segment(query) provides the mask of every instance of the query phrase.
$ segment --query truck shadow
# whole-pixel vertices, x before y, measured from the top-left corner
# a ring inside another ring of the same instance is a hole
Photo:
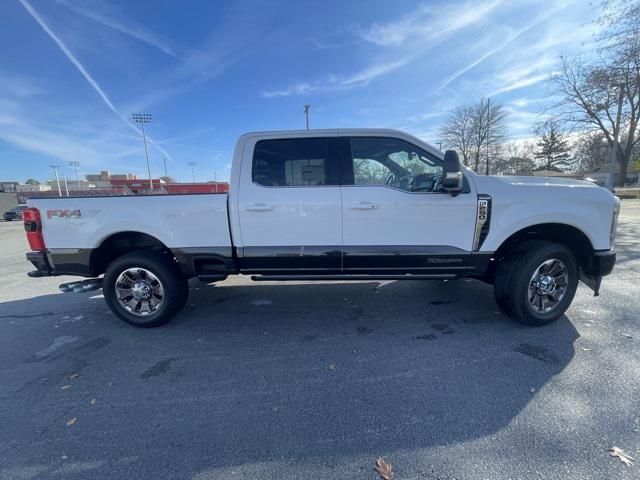
[[[379,454],[458,443],[491,435],[508,425],[551,379],[570,364],[578,333],[566,316],[544,328],[526,328],[502,316],[493,302],[491,287],[474,281],[424,282],[282,284],[260,283],[248,285],[241,279],[211,285],[193,283],[189,302],[182,313],[165,327],[151,330],[133,329],[106,314],[102,299],[91,299],[85,316],[94,320],[91,325],[80,322],[64,325],[55,334],[75,335],[84,339],[108,338],[100,350],[83,352],[84,370],[92,371],[83,387],[99,398],[106,378],[119,378],[117,393],[105,393],[108,410],[94,409],[79,417],[91,427],[62,439],[53,428],[37,440],[61,451],[72,451],[72,445],[114,445],[110,449],[78,448],[80,462],[92,465],[91,474],[108,474],[112,478],[157,470],[176,471],[172,459],[180,458],[181,477],[222,478],[232,473],[258,477],[274,463],[327,460],[362,455],[373,458]],[[49,360],[52,371],[79,351],[65,347]],[[43,328],[60,315],[55,314],[37,319],[21,319]],[[134,461],[121,465],[125,452],[140,452]],[[36,312],[44,296],[33,300],[28,310]],[[78,473],[66,470],[66,478],[80,478],[89,472]],[[54,475],[62,465],[50,464],[46,470]]]

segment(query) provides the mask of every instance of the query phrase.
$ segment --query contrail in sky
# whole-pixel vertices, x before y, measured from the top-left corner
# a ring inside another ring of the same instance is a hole
[[[107,106],[131,128],[141,135],[141,130],[115,107],[105,92],[87,71],[77,58],[51,29],[44,20],[26,0],[18,0],[27,11],[58,46],[72,64],[73,64],[102,99]],[[163,154],[169,158],[172,158],[167,152],[149,137],[147,137],[150,143]]]

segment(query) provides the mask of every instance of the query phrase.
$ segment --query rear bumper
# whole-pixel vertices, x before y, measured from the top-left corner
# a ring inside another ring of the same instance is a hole
[[[26,255],[27,260],[32,263],[36,270],[26,273],[30,277],[35,277],[54,276],[58,274],[52,269],[46,251],[34,251],[32,252],[28,252]]]
[[[607,250],[605,251],[595,251],[593,255],[588,258],[586,264],[580,274],[580,280],[588,286],[594,291],[595,296],[599,295],[599,290],[601,283],[602,277],[610,274],[613,270],[616,260],[616,254],[614,250]]]

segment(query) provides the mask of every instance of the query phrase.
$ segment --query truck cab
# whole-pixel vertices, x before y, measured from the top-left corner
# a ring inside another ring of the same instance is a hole
[[[188,277],[217,282],[233,274],[248,274],[255,280],[358,280],[383,279],[412,280],[473,278],[493,284],[498,307],[515,319],[534,325],[552,322],[567,310],[580,279],[597,293],[602,277],[610,273],[615,262],[614,239],[619,201],[610,192],[587,182],[529,177],[482,177],[461,164],[454,151],[444,153],[404,132],[384,129],[342,129],[251,133],[240,136],[234,152],[229,193],[187,196],[159,195],[140,197],[33,199],[25,215],[26,229],[39,239],[28,257],[37,268],[33,275],[79,274],[91,278],[62,288],[73,291],[101,287],[112,310],[125,321],[142,327],[162,324],[179,310],[188,296]]]

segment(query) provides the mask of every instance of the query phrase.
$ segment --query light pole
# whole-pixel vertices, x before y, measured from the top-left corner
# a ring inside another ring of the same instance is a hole
[[[217,194],[218,190],[217,175],[217,171],[214,171],[214,179],[215,191]]]
[[[75,175],[77,184],[76,187],[79,188],[79,179],[77,167],[81,164],[80,163],[79,161],[69,161],[69,165],[74,167]]]
[[[165,177],[168,177],[167,170],[166,161],[166,157],[167,156],[163,157],[163,161]]]
[[[307,104],[304,105],[305,122],[305,126],[306,130],[309,130],[309,112],[311,105]]]
[[[150,190],[153,190],[153,186],[150,167],[146,138],[145,130],[144,125],[151,122],[151,114],[143,114],[135,113],[131,115],[135,122],[140,124],[142,130],[145,154],[147,164],[149,180],[149,186]]]
[[[196,162],[194,161],[190,161],[189,163],[188,161],[188,166],[190,166],[192,170],[192,178],[194,184],[195,182],[195,170]]]
[[[69,197],[69,192],[66,177],[65,175],[62,175],[63,181],[65,188],[66,196]]]
[[[58,174],[58,168],[60,168],[60,166],[58,165],[50,164],[50,166],[54,171],[55,176],[57,185],[58,193],[59,191],[59,196],[62,197],[62,194],[60,182]]]

